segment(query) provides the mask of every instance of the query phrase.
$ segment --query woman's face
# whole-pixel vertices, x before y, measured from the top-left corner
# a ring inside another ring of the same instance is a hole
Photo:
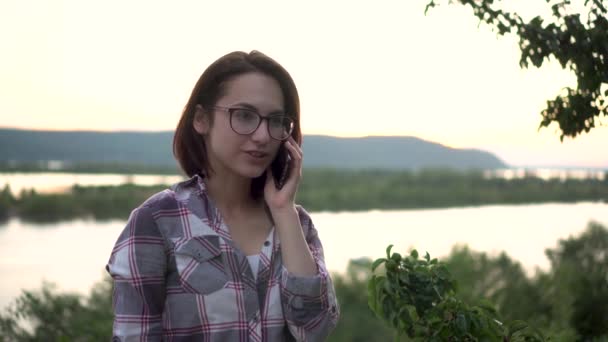
[[[282,142],[274,139],[269,135],[267,127],[268,121],[263,119],[260,125],[253,133],[245,135],[236,133],[231,127],[230,120],[230,114],[228,110],[209,108],[206,112],[213,112],[213,120],[209,120],[199,105],[195,114],[194,129],[205,138],[208,159],[211,167],[217,174],[231,174],[249,178],[259,177],[269,166],[274,159]],[[279,83],[273,78],[261,73],[253,72],[240,75],[233,78],[225,84],[224,95],[217,100],[216,106],[223,108],[239,108],[252,109],[264,117],[270,114],[284,113],[284,99]]]

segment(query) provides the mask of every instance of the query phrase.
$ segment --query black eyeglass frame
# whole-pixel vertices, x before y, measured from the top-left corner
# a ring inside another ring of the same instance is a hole
[[[270,126],[268,121],[266,126],[269,136],[273,139],[280,141],[284,141],[288,139],[291,135],[295,127],[296,120],[286,114],[272,114],[265,117],[260,114],[260,113],[253,109],[240,107],[233,107],[213,106],[212,108],[226,112],[230,114],[229,120],[230,126],[232,130],[236,133],[240,135],[249,135],[253,133],[257,130],[264,120],[268,120],[271,118],[281,117],[282,118],[287,119],[291,122],[289,131],[286,137],[282,139],[278,139],[274,137],[270,131]],[[232,120],[233,112],[237,110],[244,110],[248,111],[257,115],[259,119],[257,126],[250,132],[244,133],[237,132],[234,128],[232,124]]]

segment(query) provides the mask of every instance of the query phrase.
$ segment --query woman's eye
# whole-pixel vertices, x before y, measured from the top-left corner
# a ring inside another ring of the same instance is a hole
[[[238,119],[244,121],[251,121],[255,120],[256,116],[257,115],[253,112],[246,110],[237,110],[232,114]]]
[[[282,127],[284,124],[284,118],[282,117],[273,117],[269,119],[269,123],[271,127]]]

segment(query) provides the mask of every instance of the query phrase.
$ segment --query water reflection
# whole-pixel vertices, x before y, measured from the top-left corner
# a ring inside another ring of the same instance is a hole
[[[114,174],[90,174],[68,173],[52,173],[0,173],[0,188],[9,183],[11,191],[14,196],[19,196],[22,190],[34,189],[40,193],[55,193],[68,191],[73,185],[77,184],[83,186],[118,185],[129,183],[140,185],[170,185],[182,181],[184,177],[177,175],[136,175]]]

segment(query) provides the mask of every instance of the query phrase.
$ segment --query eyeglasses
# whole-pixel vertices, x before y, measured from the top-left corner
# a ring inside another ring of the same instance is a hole
[[[294,120],[285,114],[275,114],[264,117],[254,110],[235,107],[228,108],[228,107],[215,106],[212,108],[226,112],[230,114],[230,126],[235,133],[242,135],[247,135],[251,134],[257,130],[261,124],[263,120],[267,120],[267,129],[269,134],[273,139],[281,141],[287,140],[293,131],[294,127]]]

